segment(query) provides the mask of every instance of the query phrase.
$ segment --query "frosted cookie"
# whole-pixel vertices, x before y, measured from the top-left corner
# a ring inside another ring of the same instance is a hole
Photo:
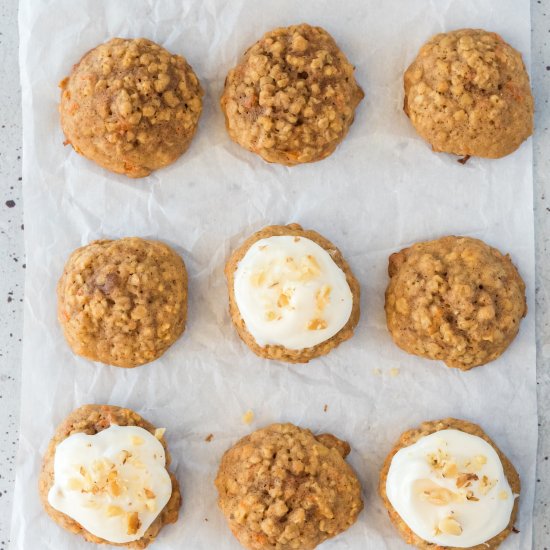
[[[284,226],[269,226],[254,234],[233,252],[225,268],[229,294],[229,308],[231,317],[241,339],[259,356],[293,363],[303,363],[328,352],[352,336],[359,317],[360,288],[347,263],[334,245],[314,231],[304,230],[297,223]]]
[[[115,38],[88,52],[73,68],[71,74],[59,83],[62,90],[60,106],[61,124],[67,142],[79,153],[109,170],[134,178],[148,176],[152,171],[170,164],[187,150],[196,130],[201,112],[203,91],[193,70],[183,57],[173,54],[148,39],[127,39]]]
[[[240,63],[228,73],[221,102],[229,135],[237,143],[246,149],[258,154],[266,161],[287,165],[318,161],[330,155],[344,138],[353,122],[355,109],[365,95],[354,78],[354,68],[329,34],[323,28],[300,24],[267,32],[259,41],[247,49]]]
[[[134,237],[115,240],[98,240],[76,250],[69,258],[57,286],[58,302],[58,318],[67,341],[75,353],[95,361],[121,367],[134,367],[156,360],[175,342],[184,331],[187,313],[187,276],[185,266],[181,258],[166,244]]]
[[[520,322],[527,312],[524,283],[508,255],[504,256],[499,251],[476,239],[465,237],[448,236],[436,240],[417,243],[390,256],[388,271],[390,279],[386,292],[385,306],[388,329],[395,343],[407,352],[424,357],[444,361],[447,366],[467,370],[498,358],[506,349],[518,333]]]
[[[445,420],[426,422],[418,428],[404,433],[386,459],[380,475],[379,491],[390,518],[402,538],[409,544],[425,550],[441,549],[452,550],[463,548],[474,550],[495,550],[513,530],[517,513],[520,488],[519,476],[511,463],[479,426],[465,421],[450,418]]]
[[[404,77],[405,96],[404,109],[419,135],[431,144],[434,151],[452,153],[459,155],[498,158],[512,153],[532,134],[534,104],[528,76],[521,55],[497,34],[478,29],[462,29],[451,32],[435,35],[421,49],[417,57],[406,71]]]
[[[39,480],[39,492],[46,511],[55,522],[69,532],[83,536],[89,542],[122,546],[134,550],[143,549],[154,540],[164,525],[176,522],[181,504],[181,496],[177,480],[169,470],[170,457],[163,434],[165,429],[158,429],[131,410],[107,405],[86,405],[74,410],[58,428],[45,454]]]
[[[250,434],[239,441],[223,455],[215,483],[219,493],[218,504],[227,521],[233,534],[245,548],[252,550],[311,550],[324,541],[343,532],[353,524],[363,507],[360,483],[355,473],[345,460],[350,451],[349,445],[330,434],[315,436],[308,430],[289,424],[273,424]]]

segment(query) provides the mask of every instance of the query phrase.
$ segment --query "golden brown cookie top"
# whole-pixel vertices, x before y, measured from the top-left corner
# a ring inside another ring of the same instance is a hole
[[[499,158],[516,150],[523,141],[532,134],[534,105],[527,73],[520,54],[497,34],[479,29],[463,29],[435,35],[424,45],[404,75],[405,99],[404,109],[419,134],[430,143],[435,151],[492,158]]]
[[[63,528],[73,533],[82,535],[87,541],[99,544],[110,544],[114,546],[122,546],[132,550],[141,550],[147,547],[156,537],[164,525],[177,521],[182,500],[178,482],[173,474],[169,472],[172,488],[171,496],[165,506],[160,510],[158,515],[139,539],[131,542],[115,544],[94,535],[72,518],[51,506],[48,497],[49,492],[55,482],[54,471],[54,465],[56,450],[59,444],[72,435],[83,433],[90,435],[95,435],[113,426],[133,426],[145,429],[157,438],[164,448],[166,469],[169,469],[171,459],[164,436],[164,429],[158,429],[135,412],[129,409],[108,405],[84,405],[75,410],[58,426],[45,454],[39,480],[39,490],[42,502],[47,512],[53,520]]]
[[[395,491],[390,499],[391,488],[387,484],[395,485],[395,472],[390,473],[396,454],[402,466],[404,460],[412,460],[419,449],[414,450],[414,444],[426,445],[420,449],[430,450],[429,439],[437,443],[435,452],[426,454],[425,458],[427,467],[436,473],[437,484],[442,486],[437,489],[423,481],[416,481],[416,488],[424,487],[423,498],[428,504],[436,507],[440,513],[448,504],[453,492],[466,494],[466,502],[470,502],[472,506],[482,506],[485,501],[491,506],[495,505],[494,497],[509,509],[509,515],[503,524],[502,529],[482,543],[466,547],[470,550],[490,550],[498,548],[504,539],[512,532],[517,515],[520,490],[520,478],[512,463],[489,437],[480,426],[464,420],[447,418],[446,419],[423,422],[419,427],[403,433],[387,457],[381,470],[379,484],[379,492],[391,520],[405,542],[424,550],[443,548],[447,550],[459,550],[458,546],[441,546],[426,540],[413,531],[393,506],[391,500],[396,498]],[[451,506],[452,518],[443,517],[441,521],[442,532],[439,527],[433,531],[446,533],[450,538],[457,537],[457,545],[462,532],[459,520],[468,516],[460,517],[456,513],[460,506]],[[489,453],[467,456],[466,448],[475,449],[477,444],[472,447],[473,441],[468,442],[469,436],[475,436],[483,440],[480,447],[488,446]],[[457,439],[464,439],[467,443],[456,448],[447,443],[451,434],[454,438],[457,431],[467,435]],[[499,485],[495,484],[495,480],[483,474],[489,472],[498,472],[501,478]],[[475,523],[475,515],[468,514],[469,523]],[[430,437],[437,433],[441,433],[441,439]],[[453,449],[460,454],[460,458],[452,454]],[[501,468],[495,466],[500,460]],[[400,479],[407,485],[407,479]],[[407,453],[400,452],[407,448]],[[423,508],[424,514],[428,508]]]
[[[467,237],[448,236],[437,240],[418,243],[391,256],[389,262],[390,281],[386,293],[386,312],[388,328],[396,344],[410,353],[444,361],[448,366],[467,370],[493,360],[500,356],[517,334],[520,322],[526,313],[525,285],[509,257],[479,240]]]
[[[61,82],[62,94],[60,107],[62,126],[68,142],[79,152],[108,169],[134,177],[146,176],[153,170],[171,163],[185,151],[195,131],[201,112],[203,91],[193,70],[182,56],[172,54],[162,47],[147,39],[129,39],[115,38],[89,51],[73,69],[70,75]]]
[[[364,96],[354,77],[354,69],[333,39],[324,29],[304,24],[271,30],[246,51],[242,60],[227,76],[221,104],[226,116],[226,124],[231,137],[245,148],[261,155],[266,161],[290,165],[319,160],[329,155],[343,138],[353,120],[355,108]]]
[[[226,517],[233,533],[244,547],[254,550],[312,549],[325,540],[335,536],[352,525],[363,507],[360,484],[354,472],[344,459],[349,451],[349,445],[328,434],[316,437],[308,430],[289,424],[272,424],[243,438],[224,454],[215,483],[219,493],[218,504]]]
[[[75,353],[103,363],[124,367],[133,367],[152,361],[162,355],[184,330],[187,307],[187,277],[183,260],[165,243],[137,238],[125,238],[117,240],[100,240],[78,249],[70,256],[58,285],[58,317],[68,341]]]

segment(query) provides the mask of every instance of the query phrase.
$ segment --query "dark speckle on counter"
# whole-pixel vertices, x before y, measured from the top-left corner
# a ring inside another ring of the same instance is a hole
[[[7,550],[9,543],[9,534],[13,484],[15,473],[14,465],[18,439],[21,349],[23,281],[25,271],[21,269],[21,262],[25,261],[22,230],[21,163],[21,116],[19,78],[17,59],[17,1],[0,1],[0,21],[2,60],[0,67],[0,103],[3,107],[0,111],[0,207],[0,295],[5,296],[0,313],[0,500],[0,550]]]

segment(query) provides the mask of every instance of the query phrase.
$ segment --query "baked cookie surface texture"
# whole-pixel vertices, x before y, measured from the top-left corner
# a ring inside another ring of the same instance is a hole
[[[521,55],[497,34],[479,29],[462,29],[433,36],[421,49],[417,57],[405,72],[404,79],[405,98],[404,109],[419,135],[432,145],[433,151],[490,158],[500,158],[513,152],[532,134],[534,104],[528,76]]]
[[[215,483],[219,493],[218,504],[229,524],[230,529],[243,546],[251,550],[311,550],[324,541],[344,531],[354,523],[363,507],[360,484],[352,468],[346,463],[345,458],[350,451],[349,445],[330,434],[315,436],[308,430],[289,424],[273,424],[250,434],[239,441],[223,455]]]
[[[203,91],[197,77],[185,59],[144,38],[134,39],[115,38],[86,53],[60,85],[62,90],[60,107],[61,125],[68,143],[79,153],[109,170],[135,178],[147,176],[152,171],[172,163],[187,150],[195,133],[201,113]]]
[[[438,421],[425,422],[418,428],[404,433],[388,456],[381,471],[379,488],[382,499],[392,522],[407,543],[426,550],[467,548],[471,550],[496,549],[512,531],[517,514],[520,485],[519,476],[511,463],[479,426],[466,421],[449,418]]]
[[[339,250],[330,242],[314,231],[304,230],[297,223],[284,226],[269,226],[254,234],[233,252],[225,268],[229,294],[230,313],[240,338],[259,356],[294,363],[307,362],[311,359],[327,353],[335,347],[352,336],[359,317],[359,285]]]
[[[184,331],[187,313],[187,273],[182,259],[166,244],[134,237],[115,240],[98,240],[74,251],[68,260],[58,284],[58,318],[67,341],[75,353],[95,361],[121,367],[134,367],[156,360],[175,342]]]
[[[246,149],[258,154],[266,161],[287,165],[318,161],[330,155],[346,135],[354,119],[355,109],[365,95],[354,78],[354,68],[329,34],[323,28],[300,24],[267,32],[262,38],[247,50],[239,64],[228,73],[220,105],[225,115],[227,131],[233,140]]]
[[[164,525],[176,522],[181,504],[181,496],[177,480],[169,470],[170,458],[163,435],[165,429],[158,429],[131,410],[107,405],[86,405],[72,412],[56,431],[45,454],[39,481],[39,490],[44,507],[52,519],[66,530],[84,537],[89,542],[122,546],[134,550],[143,549],[154,540]]]
[[[388,329],[395,343],[409,353],[432,359],[443,360],[447,366],[467,370],[494,360],[504,352],[518,333],[520,322],[527,312],[525,285],[511,259],[478,239],[466,237],[447,236],[436,240],[417,243],[390,256],[388,271],[390,279],[386,292],[385,306]]]

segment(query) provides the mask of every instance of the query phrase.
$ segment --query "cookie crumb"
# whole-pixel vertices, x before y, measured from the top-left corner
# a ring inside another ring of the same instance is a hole
[[[247,425],[252,423],[254,419],[254,412],[250,409],[246,411],[242,417],[242,422]]]
[[[400,369],[396,368],[391,368],[393,369],[390,369],[389,373],[391,377],[397,377],[400,373]]]
[[[328,406],[326,403],[323,408],[323,411],[326,412],[327,412],[328,408]]]
[[[204,440],[207,442],[211,442],[213,440],[214,436],[211,432],[210,434],[206,436]]]

